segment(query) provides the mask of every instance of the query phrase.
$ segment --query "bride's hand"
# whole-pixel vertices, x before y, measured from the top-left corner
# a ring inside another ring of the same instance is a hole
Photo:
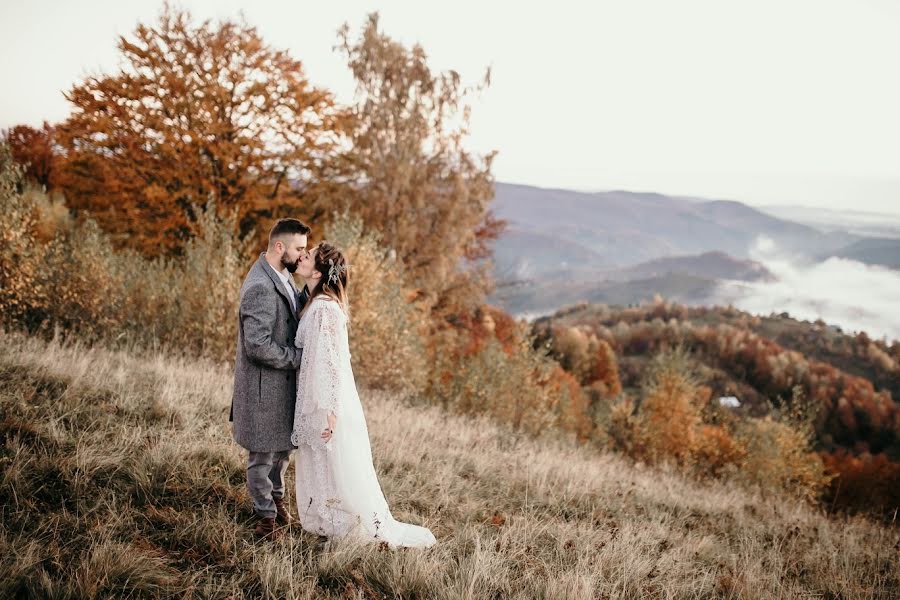
[[[326,443],[329,442],[333,434],[334,427],[335,427],[337,419],[335,413],[329,413],[327,416],[327,428],[322,431],[321,437]]]

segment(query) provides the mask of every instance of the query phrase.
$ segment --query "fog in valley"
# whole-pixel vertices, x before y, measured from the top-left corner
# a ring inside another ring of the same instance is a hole
[[[845,332],[864,331],[873,338],[886,337],[890,340],[900,339],[900,271],[869,265],[843,258],[832,257],[820,262],[801,261],[785,253],[771,239],[760,237],[751,251],[751,257],[765,265],[778,280],[753,282],[733,281],[722,282],[717,291],[717,303],[730,303],[738,308],[757,314],[788,312],[794,318],[812,320],[820,318],[829,324],[841,327]]]

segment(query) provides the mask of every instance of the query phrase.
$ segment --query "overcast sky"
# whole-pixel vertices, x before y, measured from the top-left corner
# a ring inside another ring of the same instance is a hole
[[[241,11],[271,45],[286,48],[304,63],[309,79],[334,91],[340,101],[351,101],[354,85],[339,55],[332,51],[338,27],[346,21],[358,31],[368,12],[379,10],[384,31],[407,44],[422,43],[434,68],[456,68],[468,82],[479,79],[488,65],[493,69],[492,86],[473,106],[471,147],[479,151],[499,150],[494,173],[502,181],[586,190],[619,188],[735,199],[755,204],[804,205],[900,213],[900,0],[592,0],[519,3],[459,0],[453,2],[397,1],[197,0],[178,3],[199,18],[236,17]],[[0,128],[65,119],[69,109],[61,93],[89,73],[110,72],[117,66],[116,37],[155,20],[163,3],[154,0],[0,1],[0,82]]]

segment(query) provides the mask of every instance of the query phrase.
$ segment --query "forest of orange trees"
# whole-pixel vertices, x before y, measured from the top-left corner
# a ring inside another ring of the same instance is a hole
[[[585,305],[572,307],[535,323],[535,345],[550,348],[552,356],[579,378],[579,382],[603,414],[599,419],[616,423],[618,405],[600,400],[608,389],[624,389],[641,406],[653,357],[667,348],[676,348],[688,357],[688,368],[699,390],[701,406],[693,433],[704,445],[703,436],[712,436],[716,444],[724,444],[712,466],[717,470],[730,461],[742,462],[741,431],[745,419],[780,417],[808,433],[831,478],[823,498],[829,506],[880,511],[892,517],[900,499],[900,407],[894,399],[900,390],[900,342],[887,343],[871,339],[863,333],[852,336],[822,322],[799,322],[784,314],[759,317],[732,308],[688,307],[657,300],[644,306],[624,308]],[[724,409],[709,398],[736,397],[741,407]]]
[[[254,27],[242,21],[197,22],[187,12],[166,7],[153,24],[143,24],[118,40],[121,69],[89,76],[64,92],[72,111],[66,120],[34,128],[22,124],[4,132],[0,155],[0,303],[4,328],[107,345],[163,349],[227,362],[233,359],[239,285],[275,219],[294,215],[313,226],[313,241],[326,239],[347,249],[351,266],[353,368],[363,384],[463,413],[483,414],[531,434],[565,436],[648,463],[668,463],[699,479],[715,477],[807,498],[829,508],[892,516],[900,503],[900,347],[783,317],[759,318],[728,308],[688,308],[659,301],[640,307],[579,306],[529,324],[489,305],[491,243],[505,228],[491,213],[493,154],[477,155],[466,149],[471,101],[490,86],[489,73],[469,83],[454,71],[433,72],[422,47],[406,47],[383,32],[374,14],[357,30],[344,26],[336,43],[357,86],[354,102],[345,106],[305,76],[301,60],[265,42]],[[740,408],[722,407],[722,396],[737,396]]]

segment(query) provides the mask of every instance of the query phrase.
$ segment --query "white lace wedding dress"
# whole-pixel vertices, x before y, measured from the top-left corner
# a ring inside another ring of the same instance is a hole
[[[357,537],[376,542],[384,541],[393,547],[428,547],[435,543],[435,538],[429,529],[396,521],[392,516],[375,473],[366,422],[351,369],[346,315],[336,302],[324,296],[317,296],[304,314],[298,327],[295,344],[304,349],[297,379],[297,399],[292,440],[296,448],[296,493],[300,522],[305,530],[330,537]],[[320,435],[326,427],[328,411],[338,416],[332,438],[326,445]]]

